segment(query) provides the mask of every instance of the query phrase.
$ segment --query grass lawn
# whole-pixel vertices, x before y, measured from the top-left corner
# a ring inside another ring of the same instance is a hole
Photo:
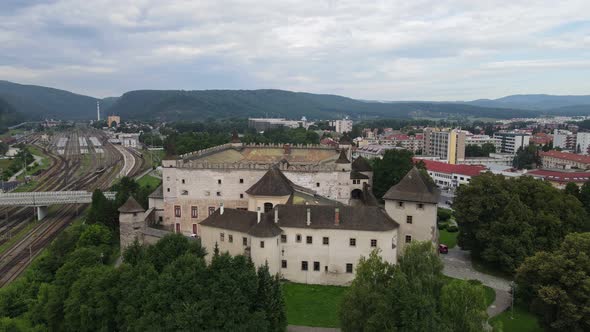
[[[445,229],[446,230],[440,230],[439,233],[439,243],[447,245],[449,249],[453,248],[457,245],[457,240],[458,232],[449,232]]]
[[[146,175],[144,176],[138,180],[138,184],[142,187],[146,187],[148,186],[155,189],[155,188],[159,186],[161,182],[161,179],[148,175]]]
[[[37,161],[37,166],[29,168],[27,168],[27,170],[26,174],[29,175],[34,174],[41,170],[44,170],[50,167],[50,162],[46,154],[40,149],[34,146],[27,146],[27,147],[31,153],[32,154],[42,158],[41,159],[38,163]],[[24,179],[24,174],[21,173],[17,178],[20,180]]]
[[[165,155],[165,151],[163,150],[156,150],[152,151],[144,149],[142,152],[143,155],[145,160],[148,165],[156,166],[160,166],[161,165],[161,161],[164,157]]]
[[[6,170],[12,165],[13,161],[12,159],[0,159],[0,168],[4,170]]]
[[[283,290],[285,298],[288,324],[297,325],[321,327],[340,327],[339,314],[340,304],[347,289],[346,287],[333,286],[313,285],[290,283],[283,283]]]
[[[12,191],[15,192],[28,192],[35,188],[37,184],[37,182],[33,180],[28,183],[21,185],[14,190]]]
[[[507,332],[542,332],[543,330],[539,324],[537,317],[524,308],[520,306],[515,306],[514,311],[514,319],[511,319],[511,310],[509,309],[505,311],[499,315],[495,317],[490,320],[490,324],[495,327],[498,326],[495,324],[501,323],[502,331]]]
[[[483,285],[485,292],[486,303],[488,307],[495,301],[496,295],[495,291],[493,288]]]

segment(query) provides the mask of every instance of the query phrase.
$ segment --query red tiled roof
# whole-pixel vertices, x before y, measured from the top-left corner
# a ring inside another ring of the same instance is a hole
[[[540,156],[543,157],[545,156],[550,157],[561,159],[578,162],[586,164],[590,164],[590,156],[580,155],[552,150],[550,151],[544,152],[540,152]]]
[[[545,179],[549,181],[562,182],[585,182],[590,180],[590,172],[564,172],[545,170],[535,170],[525,173],[534,177],[540,177]]]
[[[390,137],[397,140],[408,140],[409,138],[409,136],[408,135],[400,134],[393,134],[395,135],[391,135]]]
[[[416,134],[415,137],[415,139],[420,140],[421,140],[425,137],[424,136],[423,134]]]
[[[451,174],[459,174],[469,176],[478,176],[481,172],[486,170],[485,166],[477,165],[465,165],[451,164],[430,160],[422,160],[414,158],[414,162],[418,162],[421,161],[425,163],[427,170],[437,172]]]

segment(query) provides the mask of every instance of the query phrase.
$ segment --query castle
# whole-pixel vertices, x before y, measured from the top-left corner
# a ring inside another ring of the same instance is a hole
[[[166,234],[172,232],[198,237],[211,256],[215,248],[233,255],[246,254],[258,265],[268,264],[271,273],[278,273],[284,278],[294,282],[320,284],[346,285],[354,279],[355,266],[361,256],[367,256],[377,247],[386,261],[395,263],[405,244],[415,240],[437,242],[436,214],[439,193],[437,188],[415,168],[384,195],[385,207],[380,207],[371,192],[374,171],[364,158],[351,159],[351,143],[345,135],[336,148],[313,145],[250,145],[241,143],[235,135],[231,143],[183,155],[176,159],[163,161],[163,184],[149,197],[149,208],[146,212],[132,197],[120,209],[121,249],[137,239],[144,243],[153,243]]]

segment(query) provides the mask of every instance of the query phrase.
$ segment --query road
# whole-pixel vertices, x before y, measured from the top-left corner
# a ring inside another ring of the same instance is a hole
[[[442,208],[451,209],[451,206],[446,202],[453,202],[455,196],[453,191],[447,191],[441,190],[441,193],[439,198],[439,202],[438,206]]]
[[[454,248],[449,250],[448,254],[442,256],[444,267],[443,273],[450,277],[465,280],[479,280],[485,285],[494,289],[496,293],[496,298],[493,304],[489,307],[487,311],[490,318],[495,316],[507,309],[511,303],[511,298],[509,293],[510,287],[510,281],[505,279],[479,272],[474,269],[471,260],[469,252],[456,248]]]

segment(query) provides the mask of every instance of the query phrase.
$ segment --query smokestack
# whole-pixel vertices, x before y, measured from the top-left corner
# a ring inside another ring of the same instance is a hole
[[[340,223],[340,215],[339,208],[335,208],[335,219],[334,221],[335,225],[339,225]]]
[[[220,203],[220,215],[223,215],[224,213],[224,204],[222,203]]]
[[[259,207],[257,207],[257,222],[258,224],[261,220],[261,208]]]
[[[100,105],[98,99],[97,102],[97,121],[98,121],[102,120],[100,118]]]
[[[278,223],[279,218],[278,213],[278,207],[275,207],[274,216],[274,222],[277,223]]]
[[[311,222],[311,209],[309,208],[307,208],[307,226],[310,226]]]

